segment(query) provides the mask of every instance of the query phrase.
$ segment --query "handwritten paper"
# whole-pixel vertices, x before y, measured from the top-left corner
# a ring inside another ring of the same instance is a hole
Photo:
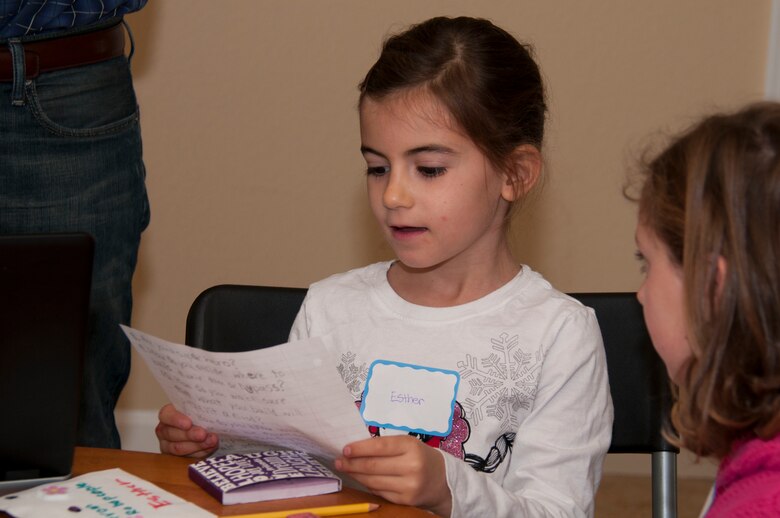
[[[247,442],[266,445],[301,450],[331,461],[338,457],[345,444],[370,437],[351,395],[340,377],[322,340],[314,338],[247,352],[233,353],[215,353],[165,341],[129,327],[121,326],[131,343],[141,355],[175,407],[192,418],[193,422],[219,435],[222,448],[247,449]]]
[[[44,516],[48,518],[81,516],[88,517],[118,518],[123,517],[216,518],[214,515],[145,480],[117,468],[89,473],[69,480],[46,484],[20,492],[0,497],[0,510],[19,518]]]

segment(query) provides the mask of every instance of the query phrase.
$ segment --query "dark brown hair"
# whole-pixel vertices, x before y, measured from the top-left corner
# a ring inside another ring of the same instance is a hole
[[[689,342],[694,355],[685,370],[671,418],[681,444],[702,456],[726,457],[735,439],[754,436],[769,438],[780,433],[780,104],[767,102],[751,105],[733,114],[710,116],[691,128],[643,168],[645,179],[639,200],[639,219],[668,247],[672,258],[683,269]],[[725,261],[725,275],[719,280],[717,264],[719,257]]]
[[[402,90],[419,87],[427,90],[447,108],[455,120],[494,165],[503,169],[518,145],[530,144],[542,149],[546,108],[544,89],[539,69],[532,57],[530,47],[520,43],[507,32],[486,20],[466,17],[451,18],[437,17],[413,26],[404,32],[393,36],[385,41],[381,55],[359,86],[361,103],[365,97],[378,100]]]

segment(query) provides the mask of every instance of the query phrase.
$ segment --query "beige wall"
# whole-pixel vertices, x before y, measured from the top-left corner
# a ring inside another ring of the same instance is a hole
[[[356,109],[356,85],[377,56],[384,35],[431,16],[465,14],[490,18],[523,40],[533,43],[547,83],[551,110],[546,148],[548,181],[540,198],[518,219],[513,240],[516,254],[566,292],[636,290],[640,278],[633,256],[634,207],[620,196],[626,167],[651,136],[681,128],[701,113],[762,98],[769,27],[770,0],[734,0],[548,1],[527,0],[443,1],[289,0],[261,1],[152,0],[144,10],[129,17],[138,47],[133,65],[140,105],[152,219],[143,239],[135,283],[134,326],[172,341],[183,341],[185,317],[190,303],[200,291],[219,282],[304,286],[327,275],[389,257],[365,204]],[[119,409],[158,409],[166,399],[137,356]]]

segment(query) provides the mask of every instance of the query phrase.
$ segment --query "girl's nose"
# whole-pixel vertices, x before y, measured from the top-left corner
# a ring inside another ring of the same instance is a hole
[[[636,296],[640,304],[640,305],[644,306],[645,296],[645,292],[646,288],[645,287],[646,282],[644,279],[637,292]]]
[[[402,208],[410,208],[413,204],[413,196],[407,179],[402,171],[391,171],[386,174],[389,176],[383,195],[383,203],[385,207],[389,209]]]

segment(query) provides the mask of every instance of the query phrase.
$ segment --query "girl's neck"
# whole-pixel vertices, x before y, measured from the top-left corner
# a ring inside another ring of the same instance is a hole
[[[449,307],[464,304],[479,299],[500,288],[514,278],[522,268],[512,256],[508,246],[503,250],[486,261],[467,264],[456,261],[448,261],[425,269],[411,268],[398,261],[393,263],[387,273],[388,282],[395,292],[403,299],[414,304],[431,307]]]

